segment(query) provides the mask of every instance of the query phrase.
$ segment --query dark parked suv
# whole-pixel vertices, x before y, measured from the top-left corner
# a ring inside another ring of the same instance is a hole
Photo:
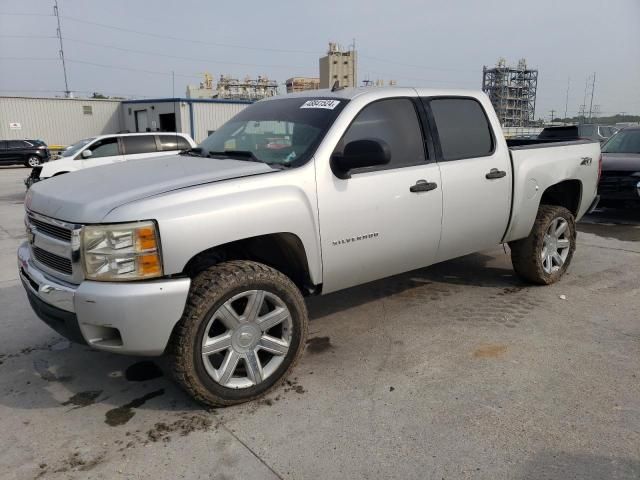
[[[49,160],[50,154],[46,144],[40,140],[0,140],[0,165],[15,164],[22,164],[27,167],[35,167]]]

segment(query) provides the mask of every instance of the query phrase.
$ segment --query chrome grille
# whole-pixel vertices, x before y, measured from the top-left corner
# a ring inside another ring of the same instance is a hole
[[[36,227],[37,230],[41,231],[46,234],[55,238],[69,242],[71,241],[71,230],[39,220],[29,215],[29,223]]]
[[[67,275],[72,275],[73,272],[71,260],[46,251],[38,247],[33,247],[32,250],[35,257],[39,262],[51,268]]]
[[[31,211],[26,211],[27,235],[29,241],[33,262],[46,273],[72,284],[80,284],[84,278],[83,270],[80,261],[80,239],[81,225],[74,224],[44,216]]]

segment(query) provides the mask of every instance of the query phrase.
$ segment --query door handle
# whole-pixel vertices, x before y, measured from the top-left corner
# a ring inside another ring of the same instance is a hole
[[[502,178],[506,176],[506,172],[504,171],[499,170],[496,168],[492,168],[489,173],[488,173],[484,176],[488,179],[497,179]]]
[[[416,184],[410,187],[410,192],[422,192],[429,191],[433,190],[437,188],[437,183],[428,182],[425,180],[421,179],[416,182]]]

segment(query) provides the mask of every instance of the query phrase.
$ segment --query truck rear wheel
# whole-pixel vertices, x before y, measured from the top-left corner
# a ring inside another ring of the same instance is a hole
[[[278,271],[260,263],[248,261],[228,261],[209,268],[194,278],[183,316],[173,333],[168,352],[173,375],[183,388],[198,401],[211,406],[228,406],[256,399],[280,384],[291,371],[304,350],[308,321],[306,307],[301,293],[291,280]]]
[[[548,205],[541,205],[531,232],[527,238],[510,243],[512,263],[516,273],[525,280],[533,283],[545,285],[554,283],[560,279],[567,269],[573,256],[576,246],[576,233],[574,216],[564,207]]]

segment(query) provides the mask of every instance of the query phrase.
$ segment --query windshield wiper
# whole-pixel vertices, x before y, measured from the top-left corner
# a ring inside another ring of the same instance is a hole
[[[253,152],[249,151],[241,150],[225,150],[223,151],[209,151],[207,156],[213,157],[217,157],[221,156],[246,161],[250,161],[262,163],[266,163],[261,160],[255,156]]]
[[[275,162],[267,162],[260,159],[254,155],[252,151],[236,150],[226,150],[222,151],[208,151],[207,156],[214,158],[230,158],[243,161],[247,161],[261,163],[268,165],[273,168],[281,170],[289,167],[289,165],[279,163]]]
[[[177,154],[182,155],[186,155],[193,156],[204,157],[202,148],[198,147],[193,147],[195,148],[191,148],[184,150],[181,151]]]

